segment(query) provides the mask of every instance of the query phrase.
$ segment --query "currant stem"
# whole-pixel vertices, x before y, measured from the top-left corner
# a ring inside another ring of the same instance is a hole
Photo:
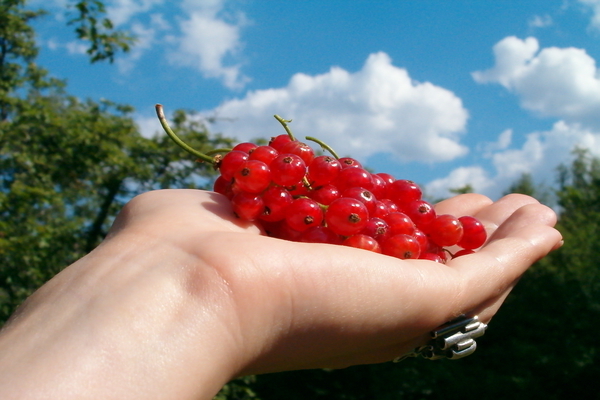
[[[184,142],[173,132],[168,123],[164,114],[163,107],[161,104],[156,104],[155,108],[159,120],[163,128],[170,138],[180,147],[189,153],[195,156],[204,161],[212,163],[215,160],[211,157],[194,149],[190,146]]]
[[[291,120],[286,120],[281,117],[278,115],[274,115],[274,118],[281,123],[283,127],[287,133],[291,140],[296,140],[294,135],[288,125],[288,123],[290,123],[293,121]]]
[[[232,151],[232,148],[221,148],[219,149],[214,149],[206,152],[205,154],[210,156],[215,154],[226,153]]]
[[[303,181],[303,185],[308,188],[312,190],[312,189],[311,185],[306,176],[304,176],[302,180]]]
[[[307,136],[306,139],[310,141],[316,142],[318,144],[324,149],[330,152],[336,159],[340,159],[339,155],[328,145],[319,139],[312,137]]]
[[[318,202],[317,203],[322,211],[327,211],[327,210],[329,207],[329,205],[325,205]],[[301,195],[296,197],[294,197],[298,199],[302,198],[306,199],[310,199],[310,197],[302,195]]]

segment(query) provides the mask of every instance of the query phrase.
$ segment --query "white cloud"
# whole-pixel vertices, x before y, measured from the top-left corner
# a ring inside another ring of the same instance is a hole
[[[238,3],[232,0],[181,0],[170,2],[163,0],[106,0],[106,15],[118,29],[123,29],[134,34],[137,40],[128,53],[119,55],[116,60],[120,73],[128,73],[152,49],[160,45],[161,52],[164,47],[170,48],[162,53],[175,67],[191,67],[199,71],[204,78],[218,79],[229,89],[242,89],[250,79],[242,71],[242,57],[243,42],[241,38],[242,29],[251,23],[245,14],[238,10]],[[81,54],[84,46],[73,43],[60,43],[56,39],[46,40],[49,49],[65,48],[72,54]],[[67,7],[67,0],[31,0],[34,4],[38,4],[59,10]],[[175,8],[166,14],[160,6]],[[54,13],[63,19],[65,13]]]
[[[572,152],[576,147],[588,149],[592,155],[600,156],[600,131],[589,129],[575,123],[570,124],[563,121],[557,121],[549,131],[533,132],[527,135],[524,144],[519,148],[509,148],[499,149],[487,155],[493,165],[492,173],[486,173],[480,166],[462,167],[452,171],[445,177],[431,182],[425,186],[427,193],[436,197],[446,197],[450,195],[448,188],[457,188],[471,183],[476,192],[483,193],[493,198],[498,198],[506,188],[516,181],[525,173],[529,173],[540,183],[551,185],[555,182],[557,167],[561,164],[569,164],[572,159]]]
[[[528,26],[531,28],[544,28],[553,25],[553,20],[551,16],[546,14],[542,16],[538,15],[533,16],[533,17],[528,20]]]
[[[168,24],[164,19],[162,14],[154,14],[150,16],[150,24],[147,26],[139,22],[134,22],[131,24],[130,31],[136,36],[136,42],[127,55],[115,59],[120,72],[125,74],[133,70],[138,60],[142,58],[144,54],[156,44],[159,39],[158,36],[161,31],[165,31],[170,28]]]
[[[507,129],[499,134],[497,141],[493,142],[484,142],[480,143],[477,147],[477,151],[487,156],[497,151],[507,149],[510,145],[512,141],[513,133],[513,129]]]
[[[457,189],[470,185],[476,193],[486,193],[494,184],[484,169],[479,166],[469,166],[467,167],[460,167],[453,170],[444,178],[437,179],[425,185],[425,193],[433,200],[441,198],[445,198],[453,196],[449,189]]]
[[[589,26],[590,30],[600,31],[600,0],[577,0],[582,4],[591,10],[592,15]]]
[[[113,22],[114,26],[120,26],[129,22],[136,14],[145,13],[147,12],[156,6],[164,3],[164,0],[114,0],[106,2],[107,6],[106,9],[107,17]]]
[[[239,12],[234,15],[225,15],[223,8],[226,2],[221,0],[191,1],[183,1],[183,7],[189,17],[180,22],[181,37],[170,39],[175,43],[179,44],[178,49],[171,55],[170,60],[173,64],[190,66],[200,70],[204,77],[221,79],[226,87],[233,89],[240,89],[250,80],[241,71],[241,64],[236,62],[227,62],[226,60],[236,59],[239,55],[242,46],[241,37],[241,28],[248,23],[244,14]]]
[[[600,128],[600,76],[594,59],[582,49],[549,47],[540,51],[538,41],[532,37],[522,40],[515,37],[507,37],[493,46],[497,64],[489,70],[473,72],[473,78],[480,83],[499,83],[519,97],[523,108],[533,111],[542,116],[558,117],[568,122],[577,122]]]
[[[328,73],[312,76],[299,73],[293,76],[286,87],[261,90],[250,92],[242,98],[228,101],[212,112],[223,118],[235,118],[234,122],[219,122],[211,129],[242,140],[247,140],[278,135],[284,132],[272,116],[276,114],[293,121],[291,128],[301,138],[308,136],[317,137],[330,145],[341,155],[350,155],[363,160],[376,153],[390,153],[404,161],[425,160],[432,162],[451,160],[466,154],[468,149],[459,142],[469,116],[460,99],[451,92],[428,82],[421,83],[413,81],[406,70],[394,66],[387,54],[380,52],[369,56],[361,70],[353,74],[339,67],[332,67]]]
[[[88,47],[87,45],[79,41],[71,41],[64,44],[63,47],[67,50],[69,54],[75,54],[79,55],[87,53]],[[57,43],[53,43],[55,44],[50,46],[56,48],[57,44],[60,47]]]

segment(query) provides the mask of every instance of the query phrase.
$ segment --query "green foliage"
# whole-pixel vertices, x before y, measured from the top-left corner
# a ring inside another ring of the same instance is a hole
[[[1,128],[2,141],[0,151],[0,256],[2,260],[0,268],[0,282],[5,282],[4,293],[11,300],[0,304],[0,317],[4,319],[15,305],[59,270],[95,247],[105,234],[115,215],[125,202],[136,194],[151,189],[182,187],[205,187],[214,173],[212,166],[185,160],[187,156],[162,135],[148,140],[140,135],[126,108],[107,103],[83,102],[59,93],[47,95],[32,94],[27,99],[28,108],[22,107],[11,121],[5,121]],[[227,139],[209,137],[205,129],[183,112],[178,112],[178,119],[175,125],[183,139],[204,148],[231,144]]]
[[[523,173],[520,178],[509,187],[505,194],[514,193],[519,193],[535,197],[537,189],[532,176],[530,173]]]
[[[462,187],[457,188],[453,188],[449,189],[450,192],[456,195],[462,194],[473,193],[474,190],[471,184],[467,184]]]
[[[256,381],[256,376],[249,376],[237,379],[225,385],[217,395],[212,400],[261,400],[257,396],[255,392],[251,388],[252,384]]]
[[[130,50],[131,45],[135,42],[135,38],[127,32],[116,30],[113,25],[112,21],[104,16],[106,11],[103,2],[96,0],[81,0],[69,6],[75,11],[75,15],[70,19],[68,23],[75,26],[75,33],[79,39],[89,42],[88,54],[92,63],[103,60],[107,60],[112,63],[115,55],[118,51],[122,51],[126,52]]]
[[[19,303],[60,270],[91,250],[101,241],[115,216],[124,203],[137,194],[150,189],[185,187],[205,187],[211,183],[214,171],[211,165],[195,163],[164,134],[151,138],[142,137],[131,116],[132,108],[108,102],[83,101],[64,93],[64,83],[48,77],[46,71],[34,65],[36,53],[34,33],[27,22],[43,13],[23,11],[24,2],[1,0],[0,13],[2,36],[0,44],[0,75],[3,79],[0,94],[0,110],[3,114],[0,123],[0,322],[5,320]],[[211,135],[193,112],[175,111],[174,126],[181,138],[195,147],[207,151],[215,147],[231,147],[231,139]],[[157,132],[161,128],[157,118]]]
[[[39,50],[35,47],[35,33],[29,25],[30,21],[44,14],[44,11],[32,11],[24,9],[25,0],[0,0],[0,123],[7,118],[21,100],[14,94],[27,85],[38,88],[46,83],[42,78],[45,76],[45,71],[36,66],[34,62]]]
[[[551,205],[553,201],[552,200],[553,197],[548,189],[543,186],[538,184],[534,181],[533,176],[529,173],[523,173],[520,178],[509,187],[505,194],[514,193],[518,193],[527,195],[535,198],[542,203],[547,205]]]

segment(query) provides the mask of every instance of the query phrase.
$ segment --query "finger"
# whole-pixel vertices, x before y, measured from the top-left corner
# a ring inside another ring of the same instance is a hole
[[[494,312],[504,298],[524,272],[534,263],[553,249],[562,239],[559,232],[545,223],[527,224],[523,221],[516,221],[521,214],[532,209],[519,211],[513,218],[507,220],[507,225],[514,225],[510,229],[506,228],[504,232],[499,230],[494,239],[478,252],[473,254],[452,260],[447,265],[459,272],[463,279],[457,306],[463,312],[480,312],[487,309]]]
[[[436,214],[451,214],[459,217],[465,215],[474,215],[493,203],[492,200],[485,196],[473,193],[459,195],[442,201],[435,205]]]
[[[488,233],[488,237],[492,235],[499,226],[505,221],[518,209],[526,205],[533,204],[540,204],[537,200],[529,196],[518,194],[510,194],[488,206],[481,209],[474,216],[480,220],[486,228]]]
[[[545,205],[530,203],[516,210],[495,232],[486,246],[482,251],[489,256],[496,258],[501,268],[484,272],[490,275],[485,279],[494,279],[494,273],[502,274],[505,278],[505,289],[499,288],[500,293],[496,296],[479,305],[473,312],[480,316],[485,322],[494,315],[527,268],[549,252],[559,247],[562,243],[562,237],[558,232],[552,229],[556,222],[556,214]],[[537,253],[527,249],[519,250],[519,246],[509,247],[516,237],[515,233],[522,235],[530,231],[535,232],[546,227],[551,229],[546,229],[550,235],[548,241]],[[502,262],[500,257],[506,257],[507,253],[517,258],[520,262],[516,263],[509,260]],[[468,261],[473,262],[474,256],[467,259],[458,260],[464,266],[468,268],[470,264],[463,264]],[[492,256],[491,251],[500,253]],[[494,245],[498,240],[504,242]],[[448,264],[452,266],[453,262]],[[508,267],[512,266],[512,270]]]
[[[493,216],[487,216],[487,220],[493,222],[495,218],[495,223],[501,222],[489,241],[497,240],[509,236],[512,232],[525,227],[538,224],[546,225],[551,227],[555,225],[557,221],[557,214],[547,206],[537,203],[527,203],[514,211],[513,213],[507,216],[508,212],[506,209],[494,210],[497,214]]]

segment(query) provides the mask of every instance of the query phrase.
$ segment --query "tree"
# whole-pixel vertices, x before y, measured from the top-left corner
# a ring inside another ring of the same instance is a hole
[[[527,195],[535,198],[542,203],[548,205],[552,204],[552,195],[548,189],[538,184],[534,181],[533,176],[529,173],[523,173],[519,179],[515,182],[506,190],[504,194],[514,193],[518,193]]]
[[[102,240],[115,215],[124,203],[136,194],[149,189],[183,187],[205,187],[215,173],[210,165],[196,163],[164,135],[146,139],[141,135],[131,116],[132,108],[107,101],[81,100],[67,94],[65,82],[49,77],[48,72],[35,64],[36,49],[34,32],[28,22],[45,14],[24,10],[25,1],[0,0],[0,74],[2,81],[0,88],[0,259],[0,321],[4,321],[29,294],[60,270],[91,250]],[[215,147],[231,146],[231,140],[217,135],[210,135],[205,127],[193,113],[180,110],[174,113],[173,124],[180,137],[196,148],[207,151]],[[109,36],[96,36],[97,43],[114,42]],[[92,56],[101,50],[91,47],[92,62],[102,58]],[[98,8],[84,15],[88,19],[102,8]],[[88,2],[77,2],[79,7]]]
[[[35,33],[29,22],[45,15],[45,10],[30,10],[26,8],[27,0],[0,0],[0,122],[6,120],[14,112],[19,112],[17,107],[24,99],[16,93],[23,90],[40,90],[50,87],[58,87],[65,84],[55,79],[51,79],[47,77],[48,72],[36,64],[35,60],[38,54],[38,49],[35,44]],[[131,45],[135,40],[131,35],[115,29],[109,19],[104,17],[105,9],[102,2],[95,0],[84,0],[75,2],[73,0],[69,6],[72,11],[68,24],[73,25],[78,38],[89,42],[88,54],[91,62],[106,60],[112,62],[116,53],[120,50],[129,51]]]
[[[463,186],[458,188],[453,188],[449,189],[449,192],[454,194],[456,195],[460,194],[473,193],[474,190],[472,185],[471,184],[467,184]]]
[[[89,46],[87,52],[92,63],[99,61],[106,60],[113,62],[116,54],[120,51],[126,52],[130,50],[131,46],[135,41],[135,37],[128,32],[117,30],[113,26],[112,21],[104,16],[105,12],[105,7],[102,1],[94,0],[82,0],[70,5],[76,11],[68,23],[75,26],[75,31],[79,39],[89,42]]]

